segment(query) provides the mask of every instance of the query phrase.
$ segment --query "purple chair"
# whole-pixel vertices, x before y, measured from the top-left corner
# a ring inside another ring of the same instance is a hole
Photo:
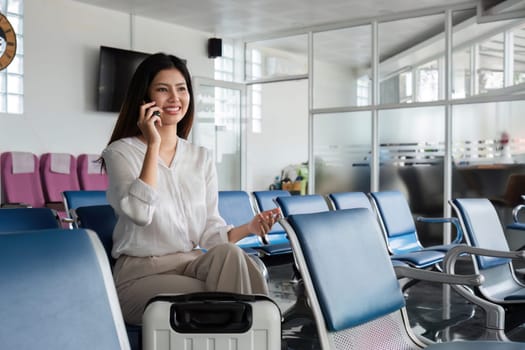
[[[9,206],[44,207],[45,201],[39,171],[38,162],[38,158],[35,154],[28,152],[4,152],[0,158],[1,180],[1,185],[3,192],[3,201],[2,206]]]
[[[78,174],[79,184],[81,190],[100,190],[104,191],[108,189],[109,182],[107,174],[101,168],[101,164],[97,160],[101,157],[96,154],[80,154],[77,159]]]

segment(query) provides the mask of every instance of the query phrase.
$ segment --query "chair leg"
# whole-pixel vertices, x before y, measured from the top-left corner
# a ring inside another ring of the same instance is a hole
[[[283,323],[286,323],[296,319],[313,319],[313,313],[311,309],[306,295],[303,280],[298,280],[296,286],[295,290],[297,297],[296,302],[289,308],[284,312],[283,317]]]

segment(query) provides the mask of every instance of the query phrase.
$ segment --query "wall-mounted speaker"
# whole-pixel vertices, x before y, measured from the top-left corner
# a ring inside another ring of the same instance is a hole
[[[212,38],[208,39],[208,57],[210,58],[214,58],[222,56],[222,39],[218,38]]]

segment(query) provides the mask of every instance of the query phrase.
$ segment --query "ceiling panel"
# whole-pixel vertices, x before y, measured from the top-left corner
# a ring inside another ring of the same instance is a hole
[[[228,38],[239,38],[272,32],[290,30],[337,22],[376,17],[390,14],[470,2],[476,4],[477,0],[337,0],[200,0],[194,1],[176,0],[71,0],[145,17],[152,18]]]

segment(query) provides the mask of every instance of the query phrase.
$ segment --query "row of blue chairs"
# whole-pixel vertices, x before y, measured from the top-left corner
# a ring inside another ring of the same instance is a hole
[[[368,195],[362,192],[348,192],[332,193],[325,197],[318,194],[307,195],[303,196],[283,197],[277,196],[275,202],[281,209],[284,217],[294,214],[299,214],[357,208],[365,208],[371,211],[377,218],[382,228],[385,238],[387,248],[394,264],[406,264],[419,268],[431,268],[436,267],[442,262],[446,252],[453,246],[461,241],[462,235],[458,220],[454,218],[419,218],[419,220],[431,223],[450,223],[455,224],[457,235],[451,245],[443,245],[428,247],[423,247],[418,235],[416,227],[408,202],[402,193],[397,191],[386,191],[384,192],[373,192]]]
[[[525,344],[496,341],[457,342],[433,344],[424,344],[412,334],[405,319],[405,302],[381,234],[379,226],[368,208],[336,210],[305,214],[291,214],[281,221],[290,239],[296,259],[304,279],[323,349],[457,349],[461,350],[508,349],[525,349]],[[25,348],[129,349],[108,262],[93,231],[78,229],[71,230],[51,229],[32,232],[0,235],[0,267],[3,278],[1,305],[3,312],[0,331],[3,347],[20,349]],[[473,286],[480,283],[481,279],[470,276],[463,283]],[[458,283],[458,279],[448,279],[455,276],[443,274],[442,281]],[[417,270],[422,278],[425,271]],[[343,272],[336,266],[345,266]]]
[[[334,210],[312,213],[289,215],[282,223],[289,236],[297,263],[304,280],[305,287],[314,316],[322,349],[434,349],[474,350],[525,349],[525,344],[507,341],[464,341],[433,343],[419,338],[411,331],[407,317],[405,300],[397,279],[396,269],[392,266],[378,222],[369,209],[363,208]],[[406,267],[399,270],[405,272],[413,270],[423,280],[428,274],[429,280],[445,283],[462,284],[472,286],[479,285],[483,279],[479,273],[473,276],[459,276]]]
[[[444,257],[445,273],[454,274],[454,267],[458,257],[463,254],[470,254],[474,255],[475,271],[484,277],[482,282],[475,286],[476,293],[472,293],[472,286],[455,283],[453,287],[463,296],[484,308],[487,313],[487,326],[493,329],[508,330],[523,322],[523,306],[525,298],[524,286],[515,279],[510,258],[523,258],[523,252],[509,252],[496,211],[487,199],[456,199],[451,203],[458,215],[460,226],[460,232],[465,232],[465,240],[469,245],[455,245]],[[376,199],[381,197],[380,193],[368,194],[352,192],[332,194],[325,198],[319,195],[298,196],[280,195],[265,190],[264,195],[271,199],[267,205],[279,205],[285,217],[305,213],[326,212],[348,208],[364,208],[379,220],[378,227],[382,228],[384,243],[389,242],[384,228],[397,226],[383,220],[376,212],[384,215],[386,208],[390,208],[392,217],[401,219],[403,210],[409,208],[402,194],[395,192],[382,193],[391,205],[386,206]],[[91,227],[99,234],[109,256],[112,242],[111,235],[116,218],[111,206],[105,205],[89,205],[75,209],[79,226]],[[16,217],[24,212],[17,209],[1,209],[0,230],[8,232],[33,229],[30,220]],[[47,215],[46,224],[39,223],[39,228],[48,228],[57,227],[56,217]],[[93,211],[92,222],[82,221],[82,210]],[[219,196],[230,195],[240,195],[243,191],[226,191]],[[402,231],[406,235],[417,235],[416,228]],[[51,212],[41,208],[28,209],[42,214]],[[238,206],[232,205],[223,210],[239,212]],[[419,276],[409,269],[409,276]],[[328,233],[324,239],[330,241],[332,237]],[[413,219],[407,217],[405,221],[413,223]],[[397,203],[391,198],[398,198],[402,202]],[[500,332],[500,338],[505,339],[504,333]],[[18,227],[8,226],[14,222]],[[107,210],[106,214],[101,214],[101,210]],[[411,263],[402,263],[405,267]],[[418,237],[407,240],[414,241]],[[110,232],[105,236],[100,234]]]
[[[490,201],[484,198],[457,198],[450,202],[458,218],[437,218],[423,219],[428,222],[449,222],[455,224],[457,233],[455,241],[450,244],[427,247],[423,247],[418,238],[413,218],[407,202],[402,193],[395,191],[370,193],[354,192],[333,193],[327,196],[313,195],[276,199],[285,217],[299,214],[329,212],[328,203],[333,211],[364,208],[374,217],[383,239],[383,249],[388,252],[391,261],[400,275],[418,279],[421,268],[437,267],[450,275],[455,275],[455,266],[460,257],[471,255],[475,272],[481,276],[480,281],[473,286],[468,283],[451,283],[453,288],[461,295],[483,309],[486,314],[486,328],[494,330],[495,338],[506,339],[505,333],[525,322],[525,285],[516,277],[511,259],[523,259],[525,255],[523,251],[510,251],[496,210]],[[325,241],[331,241],[332,237],[328,231],[324,237]],[[419,268],[417,270],[406,269],[407,267]],[[439,274],[434,274],[439,281]]]
[[[114,265],[114,260],[111,255],[113,230],[117,220],[117,216],[107,200],[105,191],[90,191],[77,190],[73,191],[63,191],[63,197],[64,205],[68,213],[73,233],[80,229],[88,229],[96,234],[104,249],[110,268]],[[54,209],[46,208],[5,208],[0,210],[0,233],[19,232],[30,230],[36,230],[57,229],[62,227],[63,218],[59,217]],[[242,213],[243,209],[235,205],[240,203],[231,202],[232,197],[228,196],[230,192],[221,192],[220,199],[220,205],[230,224],[240,224],[246,222],[236,222],[231,213]],[[130,325],[126,325],[129,338],[133,349],[140,349],[141,327]],[[266,268],[258,257],[260,253],[251,248],[250,240],[259,243],[249,237],[239,244],[249,253],[256,252],[252,256],[258,263],[265,274]],[[267,246],[274,248],[273,253],[277,252],[275,246],[283,243],[284,228],[271,233],[271,244]],[[248,202],[243,202],[242,206],[249,209],[250,219],[254,215],[250,197],[245,196]],[[280,195],[290,195],[284,191]],[[288,252],[292,252],[287,242]],[[262,207],[266,203],[261,203]]]

